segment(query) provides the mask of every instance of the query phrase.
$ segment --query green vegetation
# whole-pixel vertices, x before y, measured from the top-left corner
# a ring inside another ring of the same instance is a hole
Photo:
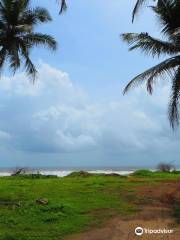
[[[138,206],[136,206],[135,201],[137,197],[134,191],[135,187],[146,184],[150,181],[154,184],[162,179],[169,178],[180,178],[180,173],[155,173],[145,170],[141,170],[128,177],[114,176],[109,176],[86,174],[82,172],[78,173],[74,173],[67,177],[63,178],[53,178],[49,176],[35,175],[23,175],[12,177],[6,177],[0,178],[0,240],[30,240],[34,239],[45,240],[60,240],[69,234],[82,231],[98,225],[104,221],[118,214],[125,216],[132,214],[138,210]],[[48,205],[38,204],[36,201],[41,198],[48,199]]]
[[[132,176],[152,178],[157,178],[155,179],[159,178],[172,179],[178,178],[176,177],[180,178],[180,171],[165,172],[159,171],[154,172],[149,170],[143,169],[145,170],[138,170],[133,173]]]
[[[80,231],[89,227],[100,223],[112,214],[109,210],[114,210],[122,214],[129,214],[135,209],[130,204],[126,203],[123,199],[119,197],[120,193],[123,192],[127,184],[123,179],[109,178],[94,176],[83,178],[78,177],[54,178],[44,178],[46,179],[37,178],[31,179],[32,175],[26,175],[28,176],[23,176],[4,178],[0,178],[0,230],[0,239],[3,239],[8,233],[8,239],[23,239],[23,237],[27,239],[63,239],[63,236],[71,233]],[[46,198],[50,201],[48,205],[37,205],[36,200],[40,198]],[[98,216],[98,220],[94,214],[97,209],[105,209]],[[9,229],[11,229],[11,233],[9,233]]]

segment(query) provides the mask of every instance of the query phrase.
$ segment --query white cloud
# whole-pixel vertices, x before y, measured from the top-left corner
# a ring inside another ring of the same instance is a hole
[[[95,145],[95,144],[94,140],[92,136],[85,135],[81,135],[73,136],[72,134],[68,133],[67,134],[60,130],[57,130],[56,134],[57,138],[57,143],[61,149],[64,149],[68,151],[71,150],[82,150],[85,146],[85,148],[88,147],[88,148]]]
[[[40,64],[37,78],[35,83],[33,84],[24,73],[17,74],[11,77],[4,76],[3,75],[1,79],[0,90],[1,90],[5,92],[10,96],[40,96],[41,94],[45,96],[49,96],[53,94],[55,98],[60,97],[60,96],[66,98],[67,93],[69,98],[71,93],[72,95],[72,100],[74,97],[74,95],[83,96],[84,93],[81,89],[75,88],[70,80],[68,75],[67,73],[54,68],[53,68],[47,64],[40,62]],[[73,92],[76,91],[76,94]]]
[[[110,151],[116,152],[120,155],[124,154],[133,156],[135,152],[140,155],[146,152],[148,156],[151,148],[156,153],[160,153],[165,145],[165,152],[175,149],[175,145],[180,143],[176,135],[173,137],[166,118],[166,111],[167,101],[169,94],[169,89],[166,85],[162,87],[161,91],[158,90],[153,97],[147,96],[142,89],[133,92],[127,96],[123,97],[118,101],[114,101],[94,103],[91,98],[81,89],[74,85],[67,74],[46,64],[41,64],[39,71],[39,77],[35,85],[32,85],[24,74],[20,74],[11,78],[3,77],[0,87],[1,93],[1,108],[3,117],[0,121],[0,139],[11,139],[11,147],[20,151],[59,153],[64,152],[69,153],[74,152],[93,151],[100,150],[106,153]],[[8,134],[1,126],[8,130]],[[13,135],[12,139],[9,138]]]
[[[154,119],[148,112],[143,112],[143,110],[138,109],[138,103],[134,104],[133,99],[128,104],[125,98],[118,102],[113,102],[94,104],[88,104],[86,103],[80,107],[74,106],[70,106],[59,103],[35,114],[34,117],[38,123],[40,131],[45,133],[47,128],[49,132],[48,126],[51,126],[51,135],[57,138],[56,133],[57,128],[61,134],[59,140],[64,145],[62,138],[62,136],[66,136],[66,140],[72,141],[72,138],[77,139],[77,147],[79,150],[79,143],[78,141],[81,136],[87,136],[85,137],[91,141],[84,141],[91,146],[102,147],[106,149],[109,147],[119,148],[119,149],[125,145],[127,146],[127,151],[129,151],[128,147],[131,147],[141,149],[145,147],[144,142],[148,139],[141,138],[142,134],[160,134],[163,130],[162,126],[159,124],[158,119]],[[71,144],[69,144],[70,149],[71,151]],[[83,151],[83,144],[81,149]],[[75,147],[73,144],[73,150]]]

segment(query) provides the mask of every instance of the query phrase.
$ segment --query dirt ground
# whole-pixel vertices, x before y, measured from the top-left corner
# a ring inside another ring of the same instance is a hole
[[[136,190],[138,195],[141,199],[145,199],[145,202],[139,202],[140,210],[138,213],[130,217],[123,218],[118,215],[109,221],[104,224],[101,228],[95,229],[79,234],[70,236],[65,240],[134,240],[138,239],[145,240],[180,240],[180,227],[176,224],[174,219],[171,217],[173,201],[180,199],[180,180],[175,181],[168,181],[164,182],[158,185],[152,186],[151,185],[140,187]],[[165,234],[147,234],[145,233],[141,236],[137,236],[135,233],[135,228],[140,227],[148,229],[164,229],[173,230],[173,233]]]

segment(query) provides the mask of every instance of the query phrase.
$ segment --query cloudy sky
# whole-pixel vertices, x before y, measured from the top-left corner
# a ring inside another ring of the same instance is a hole
[[[152,59],[142,55],[138,52],[128,52],[127,47],[119,38],[120,33],[127,32],[151,32],[153,36],[158,36],[158,26],[155,17],[146,9],[132,26],[131,21],[131,11],[135,1],[129,0],[124,1],[114,0],[110,1],[98,0],[83,0],[69,1],[69,7],[67,12],[61,16],[58,15],[58,7],[54,0],[36,0],[34,3],[48,8],[54,18],[53,22],[42,27],[38,27],[37,31],[42,31],[53,35],[59,43],[59,47],[56,53],[49,52],[45,49],[34,48],[31,55],[38,68],[39,74],[36,83],[32,85],[25,74],[21,71],[13,77],[6,68],[1,76],[0,85],[0,167],[26,166],[31,167],[90,167],[153,166],[162,161],[180,165],[179,151],[180,137],[179,131],[173,132],[170,128],[167,118],[167,105],[169,94],[169,83],[163,82],[158,84],[153,96],[148,96],[143,86],[125,96],[122,95],[123,89],[129,80],[135,75],[157,63],[158,59]]]

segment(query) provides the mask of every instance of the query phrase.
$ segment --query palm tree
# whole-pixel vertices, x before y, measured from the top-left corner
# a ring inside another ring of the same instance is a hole
[[[25,70],[29,76],[31,76],[34,81],[36,76],[37,71],[29,56],[32,47],[42,45],[54,50],[56,49],[56,41],[50,35],[34,32],[34,28],[39,24],[51,21],[51,18],[47,10],[43,8],[37,7],[33,9],[29,8],[30,0],[0,0],[0,69],[1,71],[5,62],[9,62],[9,68],[15,73],[17,69],[21,67],[22,64],[24,64]]]
[[[170,123],[173,129],[179,124],[179,109],[180,87],[180,20],[179,16],[180,8],[180,0],[159,0],[157,6],[152,8],[158,18],[162,28],[161,32],[165,38],[165,40],[163,40],[151,37],[148,33],[130,33],[122,34],[122,39],[126,42],[131,46],[129,50],[140,49],[144,53],[153,57],[157,56],[158,57],[162,55],[169,55],[169,58],[165,60],[159,64],[149,69],[135,77],[129,82],[124,91],[124,93],[128,92],[131,88],[146,81],[147,91],[152,95],[153,87],[157,79],[170,78],[172,81],[172,87],[171,94],[168,111]]]

